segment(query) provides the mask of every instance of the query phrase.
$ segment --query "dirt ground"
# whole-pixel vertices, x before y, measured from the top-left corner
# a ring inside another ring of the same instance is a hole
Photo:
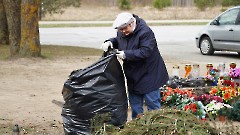
[[[67,57],[60,57],[56,59],[28,58],[24,58],[9,60],[1,60],[0,63],[0,101],[1,105],[0,118],[0,135],[10,135],[12,132],[12,127],[16,124],[20,125],[21,134],[40,135],[48,134],[51,135],[63,135],[63,130],[61,113],[62,109],[59,105],[59,102],[63,102],[63,98],[61,93],[64,82],[67,80],[68,76],[73,70],[78,69],[82,69],[96,62],[102,56],[84,56],[82,57],[71,56]],[[174,64],[178,64],[180,67],[184,67],[184,61],[175,60],[169,56],[163,53],[163,57],[165,61],[169,74],[171,74],[171,71]],[[180,76],[183,76],[184,72],[184,68],[180,68]],[[131,116],[129,112],[129,117]]]
[[[62,108],[51,102],[54,100],[63,102],[61,92],[63,85],[71,71],[77,69],[83,68],[88,66],[99,59],[99,57],[93,57],[89,56],[89,57],[76,58],[72,57],[55,59],[56,60],[48,60],[39,58],[29,59],[23,58],[15,60],[0,61],[0,101],[1,105],[0,118],[0,135],[4,134],[9,135],[9,131],[8,126],[12,127],[15,123],[22,127],[21,132],[24,133],[31,132],[28,134],[33,134],[37,133],[41,134],[46,133],[53,135],[57,135],[62,133],[62,126],[61,109]]]

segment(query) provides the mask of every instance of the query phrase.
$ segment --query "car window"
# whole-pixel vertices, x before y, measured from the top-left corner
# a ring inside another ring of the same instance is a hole
[[[240,8],[239,10],[239,14],[236,21],[236,25],[240,25]]]
[[[219,17],[219,24],[222,25],[235,25],[236,21],[239,11],[239,9],[234,9],[230,10],[223,14]]]

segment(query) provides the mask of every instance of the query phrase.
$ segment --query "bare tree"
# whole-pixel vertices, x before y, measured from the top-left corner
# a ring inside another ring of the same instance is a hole
[[[41,49],[39,37],[39,33],[38,14],[38,10],[40,2],[40,0],[22,0],[21,7],[21,39],[20,48],[20,52],[19,52],[21,56],[32,56],[37,57],[41,55]]]
[[[3,5],[3,0],[0,0],[0,45],[3,44],[8,44],[9,40],[8,41],[8,36],[7,21],[5,9]]]
[[[20,38],[21,40],[20,31],[21,31],[20,22],[21,18],[20,11],[21,0],[3,0],[3,3],[5,8],[6,14],[8,25],[9,36],[10,54],[12,56],[18,55],[20,44]]]

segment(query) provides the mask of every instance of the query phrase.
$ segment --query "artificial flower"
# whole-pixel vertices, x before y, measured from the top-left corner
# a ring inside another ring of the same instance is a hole
[[[204,107],[201,101],[195,101],[197,102],[190,103],[185,105],[184,107],[184,111],[189,111],[189,112],[194,114],[195,115],[200,118],[205,118],[206,112]]]
[[[237,67],[233,68],[230,68],[229,71],[229,76],[233,78],[240,78],[240,68],[235,68]]]
[[[209,93],[212,95],[218,96],[222,97],[222,98],[224,101],[226,103],[232,99],[238,97],[239,93],[237,90],[239,88],[235,88],[230,86],[215,86],[217,87],[213,87],[210,91]]]
[[[214,116],[216,116],[218,111],[222,108],[224,107],[231,108],[233,107],[228,104],[218,102],[214,100],[212,101],[208,104],[205,106],[205,109],[208,114]]]
[[[211,101],[215,100],[217,102],[223,102],[223,101],[222,97],[218,96],[216,96],[213,94],[204,94],[197,96],[193,99],[196,101],[200,101],[204,104],[202,105],[206,105],[210,103]],[[217,93],[217,89],[212,90],[215,92],[213,93]]]
[[[162,91],[162,101],[163,105],[167,105],[165,106],[176,108],[182,110],[185,104],[187,104],[193,102],[194,98],[196,95],[193,94],[192,89],[178,89],[180,88],[173,89],[169,87],[166,87],[165,91]]]

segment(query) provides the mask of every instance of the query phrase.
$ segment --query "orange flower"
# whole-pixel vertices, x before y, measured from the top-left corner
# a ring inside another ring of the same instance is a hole
[[[192,97],[193,96],[192,91],[188,90],[190,91],[187,91],[187,95],[190,97]]]
[[[209,93],[212,95],[216,94],[218,91],[219,90],[215,87],[213,87]]]
[[[171,92],[172,92],[172,88],[171,87],[167,87],[168,91]]]
[[[181,90],[178,92],[180,95],[184,95],[184,92],[185,91]]]
[[[229,100],[231,98],[231,94],[229,93],[224,93],[223,97],[225,101],[226,99],[226,101]]]
[[[231,94],[232,96],[236,97],[237,93],[235,89],[232,89]]]
[[[165,103],[167,96],[164,96],[162,99]]]
[[[167,96],[170,96],[172,94],[169,92],[165,92],[166,97]]]
[[[177,88],[175,89],[174,90],[175,93],[179,93],[181,91]]]
[[[222,88],[219,90],[224,91],[228,88],[226,87],[220,87]]]
[[[191,110],[193,113],[197,112],[197,109],[195,108],[191,108]]]

